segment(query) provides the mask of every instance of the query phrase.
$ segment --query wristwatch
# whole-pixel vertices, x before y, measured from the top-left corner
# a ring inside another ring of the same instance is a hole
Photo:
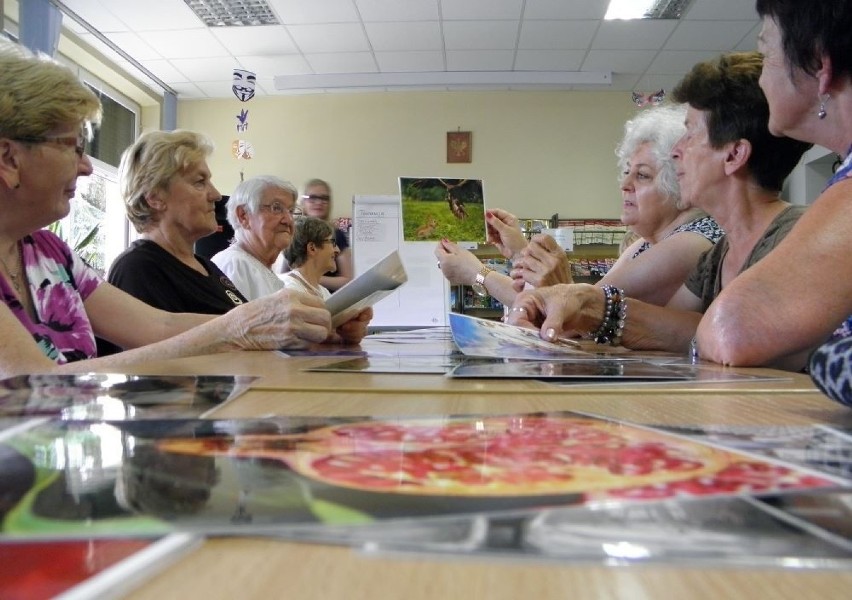
[[[487,296],[488,292],[485,283],[485,277],[493,270],[487,266],[483,266],[477,274],[471,287],[476,294],[481,297]]]

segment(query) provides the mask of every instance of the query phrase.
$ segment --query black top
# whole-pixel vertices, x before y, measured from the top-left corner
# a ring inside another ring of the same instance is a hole
[[[209,273],[205,275],[186,265],[156,243],[148,240],[137,240],[115,260],[110,269],[108,279],[110,283],[153,306],[171,312],[187,312],[209,314],[224,314],[234,307],[248,301],[227,276],[208,258],[196,254],[196,258]]]
[[[148,240],[136,240],[113,262],[108,275],[108,282],[152,306],[171,312],[184,312],[220,315],[247,301],[227,276],[208,258],[199,255],[195,256],[207,271],[209,275],[204,275],[184,264],[156,243]],[[102,356],[117,353],[121,348],[98,338],[98,355]]]

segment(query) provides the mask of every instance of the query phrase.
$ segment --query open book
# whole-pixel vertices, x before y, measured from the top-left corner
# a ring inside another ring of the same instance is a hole
[[[332,327],[335,328],[352,318],[365,308],[372,306],[407,281],[407,275],[399,255],[398,251],[394,250],[363,273],[339,289],[327,300],[326,305],[332,316]]]

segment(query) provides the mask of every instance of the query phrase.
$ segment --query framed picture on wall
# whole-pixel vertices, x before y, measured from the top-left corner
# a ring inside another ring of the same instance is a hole
[[[472,133],[468,131],[447,132],[447,163],[472,163]]]

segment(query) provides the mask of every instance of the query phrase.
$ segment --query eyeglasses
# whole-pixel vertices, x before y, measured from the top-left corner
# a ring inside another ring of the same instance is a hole
[[[320,242],[320,245],[323,245],[327,243],[333,244],[331,245],[336,248],[338,247],[336,240],[336,239],[333,238],[331,239],[327,239]]]
[[[259,210],[268,210],[271,214],[281,216],[284,212],[288,212],[293,217],[303,216],[303,211],[298,207],[287,208],[281,202],[275,202],[273,203],[264,205],[264,204],[259,205]]]
[[[14,138],[18,142],[35,144],[48,143],[55,143],[69,147],[73,147],[77,155],[82,158],[86,152],[88,140],[85,134],[81,133],[76,136],[26,136]]]
[[[330,196],[328,195],[310,194],[312,195],[302,195],[302,199],[307,201],[314,202],[330,202]]]

